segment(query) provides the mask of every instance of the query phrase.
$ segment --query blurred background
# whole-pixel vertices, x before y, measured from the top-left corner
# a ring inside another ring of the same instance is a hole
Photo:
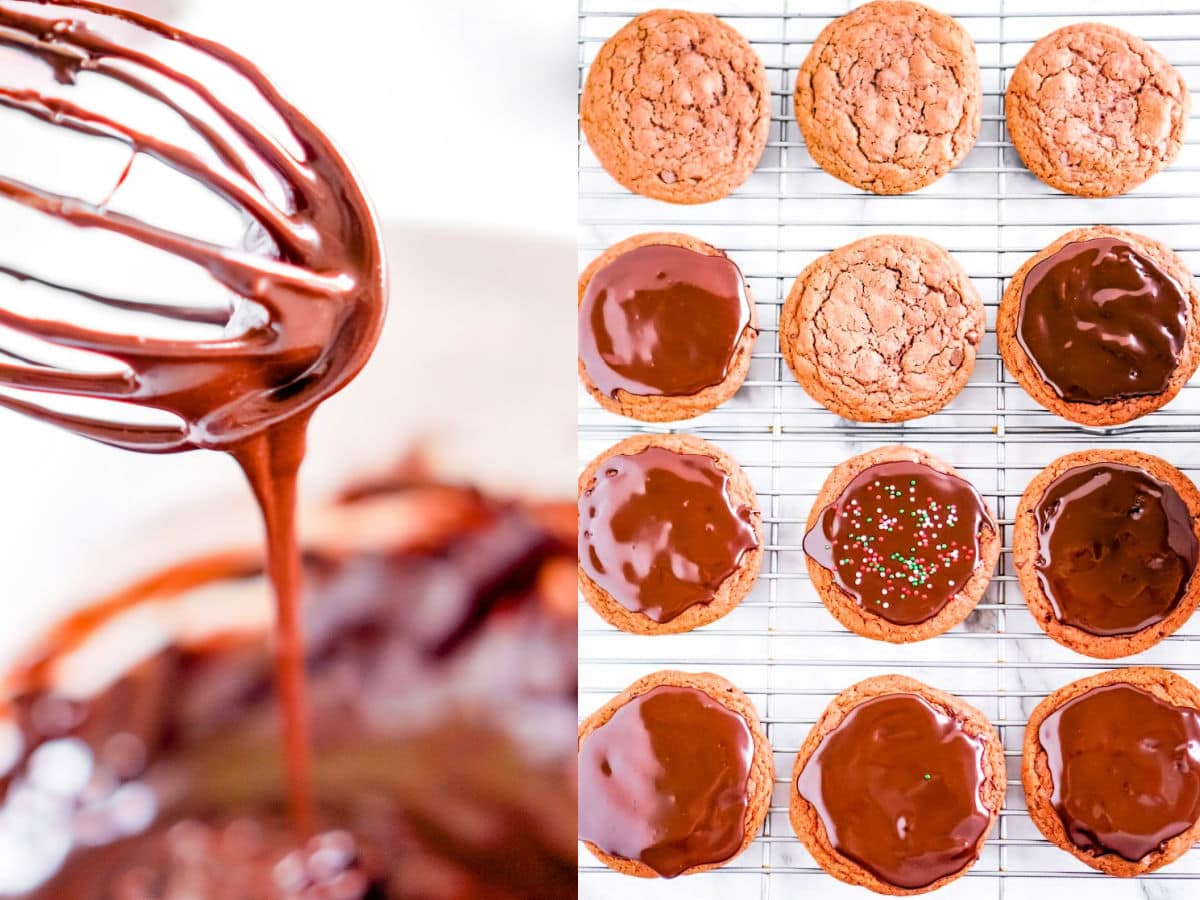
[[[302,488],[302,503],[310,505],[354,476],[386,467],[414,443],[425,443],[438,471],[501,491],[567,498],[573,493],[575,433],[573,408],[574,305],[554,289],[571,282],[575,267],[574,6],[554,0],[416,3],[211,0],[139,0],[122,3],[228,45],[252,60],[337,142],[359,172],[384,224],[389,250],[392,304],[383,338],[371,363],[351,386],[316,413]],[[157,458],[113,450],[6,412],[0,415],[0,666],[66,610],[184,553],[258,540],[258,517],[234,464],[221,454],[198,452]],[[72,156],[48,130],[14,139],[9,117],[0,116],[0,168],[33,160],[93,186],[102,197],[123,160]],[[57,237],[38,240],[0,210],[0,263],[55,251]],[[79,269],[90,261],[73,250]]]

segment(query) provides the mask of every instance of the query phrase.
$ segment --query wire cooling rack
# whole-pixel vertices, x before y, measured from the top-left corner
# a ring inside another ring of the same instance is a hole
[[[678,207],[630,195],[602,170],[579,135],[580,267],[623,237],[650,230],[683,230],[728,251],[746,275],[757,304],[761,333],[745,387],[722,408],[668,430],[609,415],[580,389],[579,430],[580,464],[632,432],[675,430],[704,436],[735,456],[754,481],[763,511],[766,552],[760,583],[739,609],[717,623],[685,635],[641,637],[620,633],[580,605],[580,712],[584,716],[641,675],[665,666],[718,672],[742,687],[756,701],[774,747],[778,781],[764,833],[746,853],[720,870],[671,882],[645,882],[611,873],[580,848],[581,898],[830,898],[867,896],[824,875],[793,835],[787,816],[789,778],[796,752],[809,728],[834,694],[860,678],[895,671],[957,693],[984,711],[997,726],[1007,751],[1009,787],[1000,821],[976,867],[937,895],[946,898],[1043,898],[1075,881],[1088,898],[1188,898],[1200,895],[1200,847],[1166,870],[1130,882],[1104,878],[1042,839],[1027,815],[1018,777],[1026,715],[1045,694],[1070,680],[1127,662],[1157,664],[1200,679],[1200,617],[1157,647],[1127,661],[1093,661],[1060,647],[1038,630],[1023,602],[1010,556],[1012,519],[1021,491],[1039,470],[1062,453],[1089,447],[1134,447],[1156,453],[1200,479],[1200,379],[1194,379],[1169,406],[1128,426],[1095,430],[1073,425],[1037,407],[1002,367],[992,326],[1006,279],[1025,259],[1071,227],[1098,224],[1124,226],[1154,236],[1176,249],[1200,273],[1200,101],[1194,104],[1186,145],[1174,165],[1128,196],[1089,201],[1056,193],[1026,171],[1005,135],[1002,92],[1012,69],[1035,39],[1071,21],[1105,21],[1142,36],[1162,51],[1200,95],[1200,3],[1154,1],[1139,10],[1097,0],[946,0],[933,4],[958,18],[976,40],[985,93],[982,135],[960,168],[918,194],[881,198],[852,189],[819,170],[807,154],[791,110],[795,73],[821,27],[857,3],[815,0],[689,0],[681,5],[717,14],[749,38],[767,65],[774,102],[770,140],[758,169],[732,197],[700,207]],[[864,235],[895,232],[922,235],[949,249],[969,272],[987,305],[989,330],[969,385],[941,414],[888,427],[840,420],[806,397],[779,354],[777,325],[780,308],[797,273],[816,256]],[[849,634],[826,612],[808,581],[800,542],[811,502],[831,467],[856,453],[891,442],[919,446],[950,460],[990,500],[1002,526],[1005,549],[989,591],[967,622],[940,638],[896,647]],[[579,11],[579,85],[601,43],[632,16],[658,4],[644,0],[581,0]]]

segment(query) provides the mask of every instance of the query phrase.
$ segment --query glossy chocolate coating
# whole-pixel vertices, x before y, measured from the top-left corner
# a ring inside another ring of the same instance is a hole
[[[904,460],[874,464],[853,478],[834,503],[825,508],[803,542],[806,555],[833,574],[835,584],[865,610],[897,625],[912,625],[932,619],[961,591],[979,564],[981,533],[995,527],[981,497],[972,485],[957,476],[941,473],[919,462]]]
[[[915,694],[900,693],[874,697],[854,707],[837,727],[825,735],[799,775],[797,785],[800,795],[817,809],[832,846],[883,881],[901,888],[921,888],[964,869],[976,860],[978,842],[990,825],[990,814],[982,801],[984,742],[964,730],[960,721]]]
[[[1052,802],[1071,841],[1080,848],[1100,855],[1114,853],[1134,863],[1191,827],[1200,815],[1200,717],[1194,709],[1173,706],[1130,684],[1115,684],[1094,689],[1063,704],[1044,720],[1038,732],[1053,781]]]
[[[1189,509],[1173,487],[1141,469],[1127,465],[1104,462],[1072,468],[1054,480],[1034,509],[1039,537],[1035,565],[1039,583],[1060,622],[1100,636],[1130,634],[1164,620],[1183,597],[1197,562],[1198,546]]]
[[[1189,309],[1186,294],[1170,275],[1122,240],[1107,237],[1072,242],[1037,264],[1027,274],[1021,292],[1017,331],[1018,341],[1045,382],[1065,401],[1096,404],[1161,393],[1167,388],[1187,339]]]
[[[242,468],[260,507],[265,526],[269,576],[277,599],[277,684],[286,726],[284,739],[296,828],[300,834],[313,831],[312,766],[300,623],[300,567],[294,510],[308,421],[316,407],[347,384],[366,363],[381,331],[386,301],[383,249],[376,219],[356,177],[329,138],[245,58],[215,43],[129,10],[74,0],[51,3],[9,2],[0,7],[0,105],[72,132],[122,141],[135,157],[153,158],[193,181],[192,187],[227,201],[248,224],[248,238],[261,252],[225,247],[118,212],[123,175],[100,206],[30,187],[0,171],[0,196],[67,224],[123,236],[174,262],[196,265],[231,296],[228,309],[151,304],[55,282],[17,265],[0,267],[0,275],[55,288],[96,306],[151,313],[158,318],[225,326],[218,338],[184,340],[96,330],[68,321],[28,318],[0,304],[0,328],[87,352],[112,364],[112,371],[71,373],[0,353],[0,384],[121,402],[168,414],[169,422],[119,421],[68,412],[23,396],[0,392],[0,406],[117,447],[159,453],[205,448],[227,451]],[[136,101],[95,107],[74,85],[108,80],[141,96]],[[158,106],[151,131],[142,131],[138,110],[154,102]],[[14,67],[9,53],[25,54]],[[76,261],[63,255],[64,271]]]
[[[736,854],[745,840],[749,774],[754,754],[754,740],[745,719],[695,688],[660,685],[622,705],[609,720],[584,739],[579,756],[580,836],[610,855],[641,862],[664,877],[674,877],[695,866],[724,862]]]
[[[588,282],[579,312],[579,354],[589,377],[600,391],[614,397],[619,389],[640,396],[686,396],[721,383],[728,375],[736,348],[750,321],[751,309],[741,273],[731,260],[676,246],[651,244],[630,249],[599,270]]]
[[[591,488],[579,498],[579,560],[586,574],[621,605],[658,623],[671,621],[692,606],[710,602],[723,582],[736,571],[745,553],[758,545],[749,508],[735,506],[729,494],[728,477],[708,455],[650,447],[632,455],[618,454],[604,461]]]

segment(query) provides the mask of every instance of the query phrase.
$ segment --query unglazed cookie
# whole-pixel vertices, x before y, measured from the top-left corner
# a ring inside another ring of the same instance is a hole
[[[1025,600],[1037,624],[1054,640],[1080,653],[1097,658],[1117,658],[1141,652],[1178,630],[1191,616],[1200,600],[1200,579],[1194,576],[1200,544],[1200,492],[1182,472],[1158,457],[1130,450],[1094,449],[1067,454],[1054,461],[1031,481],[1019,502],[1013,533],[1013,558]]]
[[[686,434],[637,435],[621,441],[594,459],[579,477],[579,580],[584,597],[598,614],[618,629],[637,634],[680,633],[707,624],[727,614],[741,602],[756,582],[762,563],[761,513],[751,482],[733,459],[712,444]]]
[[[779,336],[781,351],[802,387],[817,401],[836,414],[859,422],[898,422],[931,414],[943,408],[967,384],[985,328],[984,305],[968,276],[944,249],[929,241],[911,236],[886,235],[864,238],[818,258],[802,271],[791,289],[782,310]]]
[[[754,299],[738,267],[721,251],[693,237],[673,232],[636,235],[611,247],[589,265],[579,277],[579,376],[589,392],[605,410],[644,421],[672,421],[695,417],[721,404],[736,392],[748,373],[757,332]]]
[[[1029,816],[1045,837],[1089,866],[1111,876],[1130,877],[1151,872],[1181,857],[1200,836],[1200,765],[1195,752],[1200,740],[1200,691],[1186,679],[1166,670],[1150,666],[1108,671],[1070,683],[1049,695],[1033,710],[1026,727],[1022,764],[1022,776]]]
[[[959,164],[975,144],[981,127],[982,89],[974,42],[954,19],[922,5],[904,0],[878,0],[862,5],[824,27],[798,72],[794,96],[796,118],[811,156],[826,171],[851,185],[880,194],[903,194],[931,184]]]
[[[579,833],[586,846],[605,866],[625,874],[648,878],[694,874],[717,868],[742,853],[752,842],[765,821],[774,785],[774,762],[770,745],[751,701],[736,686],[718,675],[664,670],[643,677],[582,722],[579,731]]]
[[[1012,142],[1026,166],[1044,182],[1064,192],[1089,197],[1111,196],[1124,193],[1144,182],[1178,156],[1190,107],[1186,82],[1159,52],[1137,37],[1111,26],[1089,22],[1065,26],[1038,41],[1018,64],[1006,89],[1006,120]]]
[[[962,876],[976,862],[1003,804],[1006,787],[1004,749],[993,727],[983,713],[953,695],[900,675],[883,675],[861,681],[836,696],[813,727],[796,757],[790,794],[790,818],[793,829],[820,866],[836,879],[887,895],[913,895],[935,890]]]
[[[960,477],[951,465],[928,453],[910,447],[892,446],[869,451],[840,464],[829,474],[810,511],[803,543],[811,582],[829,611],[843,626],[863,636],[895,643],[918,641],[943,633],[969,616],[987,588],[1001,551],[1001,537],[992,512],[974,487]]]
[[[743,183],[757,164],[767,143],[771,112],[769,87],[763,62],[741,34],[712,15],[676,10],[654,10],[635,17],[603,45],[590,67],[581,98],[581,124],[592,151],[610,175],[628,189],[651,198],[687,205],[721,199]]]
[[[1008,282],[997,315],[997,342],[1006,367],[1035,401],[1060,416],[1085,425],[1102,426],[1125,423],[1160,408],[1176,396],[1195,371],[1200,358],[1200,294],[1184,260],[1156,240],[1124,229],[1096,226],[1072,230],[1029,259]]]

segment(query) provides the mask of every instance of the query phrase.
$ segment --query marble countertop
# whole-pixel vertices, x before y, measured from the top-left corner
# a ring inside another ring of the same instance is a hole
[[[944,636],[912,645],[886,645],[847,633],[828,615],[808,582],[800,542],[809,507],[829,468],[855,453],[886,443],[912,443],[952,461],[994,505],[1011,547],[1011,522],[1021,490],[1038,470],[1063,453],[1092,446],[1130,446],[1165,457],[1197,479],[1200,468],[1200,381],[1160,412],[1108,435],[1068,426],[1037,407],[1003,370],[990,329],[1004,280],[1031,254],[1071,227],[1104,223],[1132,227],[1174,246],[1200,272],[1195,166],[1200,165],[1200,125],[1193,114],[1190,140],[1174,167],[1127,197],[1091,201],[1057,195],[1024,170],[1003,131],[1002,100],[1006,76],[1033,40],[1067,22],[1100,19],[1151,38],[1200,90],[1200,3],[1162,2],[1128,16],[1133,4],[1077,0],[946,0],[933,4],[961,19],[976,40],[984,77],[985,121],[979,143],[961,167],[925,190],[906,197],[870,197],[813,168],[794,123],[782,121],[796,68],[827,18],[849,8],[842,0],[697,0],[686,7],[723,13],[755,43],[776,82],[776,121],[760,168],[733,197],[700,207],[672,207],[624,194],[583,148],[579,266],[619,239],[646,230],[682,230],[728,250],[747,275],[764,325],[747,384],[725,407],[683,425],[729,451],[746,469],[760,493],[769,544],[763,577],[743,606],[719,622],[689,634],[646,638],[620,634],[581,606],[581,713],[585,715],[635,678],[664,666],[715,671],[750,692],[769,727],[779,777],[765,836],[725,870],[672,881],[643,882],[606,872],[581,848],[580,897],[590,899],[866,898],[866,890],[846,886],[821,872],[793,836],[785,811],[795,750],[832,695],[865,676],[893,672],[906,674],[967,698],[996,722],[1008,752],[1010,786],[1001,823],[972,872],[935,894],[947,900],[1041,900],[1059,890],[1105,900],[1200,897],[1200,852],[1194,851],[1154,876],[1128,881],[1102,878],[1041,838],[1026,815],[1017,772],[1026,714],[1044,694],[1085,674],[1129,662],[1158,664],[1197,678],[1200,618],[1146,654],[1112,664],[1075,655],[1040,633],[1023,603],[1007,552],[983,601],[967,622]],[[972,276],[988,308],[989,330],[969,386],[941,414],[902,426],[858,426],[838,419],[808,399],[779,358],[774,326],[781,301],[799,270],[817,255],[864,235],[890,232],[920,234],[950,249]],[[640,426],[603,412],[580,390],[580,464]],[[585,61],[625,19],[593,13],[638,11],[655,3],[582,0]]]

